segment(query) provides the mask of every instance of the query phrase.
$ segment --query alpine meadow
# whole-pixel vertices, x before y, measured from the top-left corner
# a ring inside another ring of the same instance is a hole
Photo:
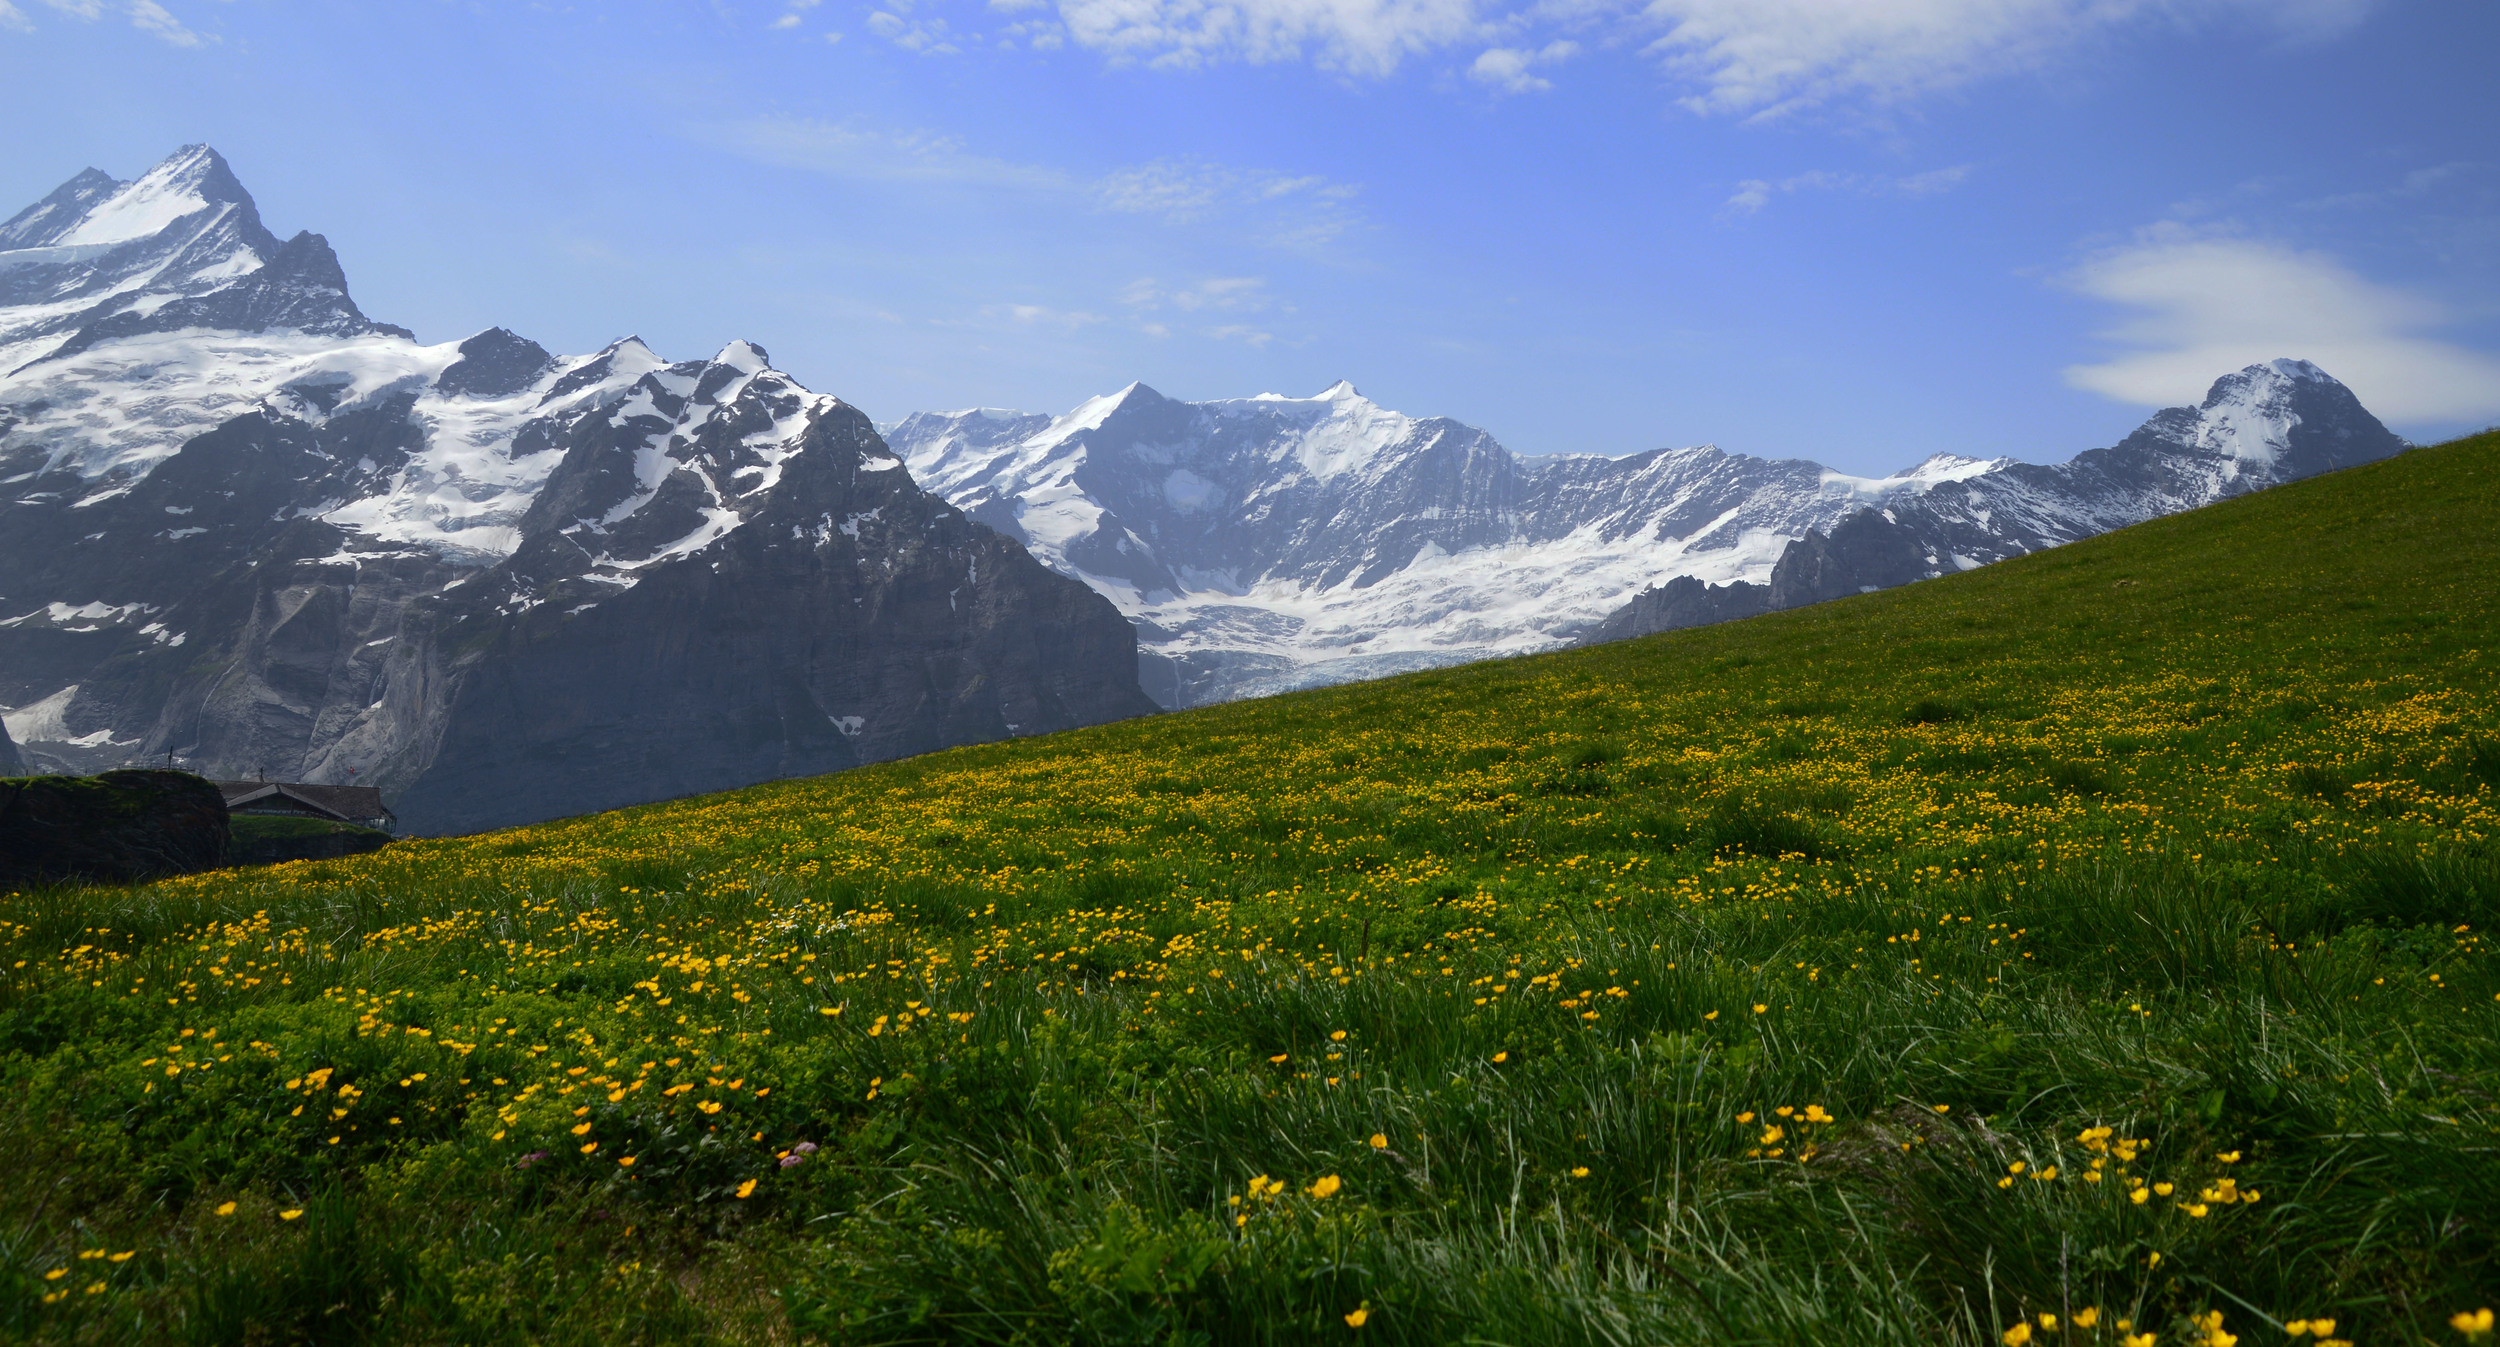
[[[1936,580],[1704,629],[1178,712],[357,857],[0,896],[0,1336],[28,1342],[1968,1344],[2460,1343],[2488,1338],[2500,1277],[2500,434],[2481,434]]]

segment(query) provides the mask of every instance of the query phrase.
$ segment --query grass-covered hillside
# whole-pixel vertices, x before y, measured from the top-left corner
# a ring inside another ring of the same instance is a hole
[[[2500,437],[2482,436],[1953,578],[1709,630],[1197,711],[359,858],[0,898],[0,1335],[49,1342],[1931,1343],[2465,1342],[2500,1301],[2500,963]]]

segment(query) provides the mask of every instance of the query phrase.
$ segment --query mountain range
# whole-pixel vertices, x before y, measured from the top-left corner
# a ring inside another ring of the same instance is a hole
[[[2200,407],[2163,410],[2118,445],[2051,466],[1939,454],[1887,477],[1854,477],[1806,460],[1754,458],[1707,446],[1608,456],[1516,456],[1477,427],[1385,410],[1342,381],[1314,397],[1179,402],[1138,383],[1055,417],[987,409],[914,415],[880,428],[920,482],[1113,600],[1139,629],[1142,685],[1166,708],[1754,615],[1957,571],[2401,450],[2406,446],[2320,368],[2280,359],[2221,377]]]
[[[127,183],[90,169],[0,225],[0,767],[79,772],[150,761],[217,775],[379,785],[413,831],[462,831],[577,813],[1207,702],[1746,616],[1945,574],[2400,450],[2405,445],[2315,365],[2283,359],[2223,376],[2200,406],[2162,411],[2120,444],[2053,465],[1939,455],[1882,478],[1698,447],[1620,456],[1515,456],[1481,428],[1382,409],[1343,381],[1315,396],[1181,402],[1138,383],[1054,417],[981,408],[875,424],[848,402],[801,387],[748,341],[673,363],[630,336],[593,353],[561,356],[503,328],[432,346],[359,310],[335,252],[318,233],[279,239],[216,152],[193,145]]]
[[[594,810],[1143,713],[1132,630],[1110,603],[919,487],[856,407],[801,387],[743,341],[706,360],[668,362],[631,337],[589,355],[559,356],[501,328],[440,346],[364,317],[321,235],[276,239],[219,155],[194,145],[127,183],[90,169],[0,226],[0,691],[8,733],[38,767],[64,771],[164,761],[212,775],[377,784],[413,831],[461,831]]]

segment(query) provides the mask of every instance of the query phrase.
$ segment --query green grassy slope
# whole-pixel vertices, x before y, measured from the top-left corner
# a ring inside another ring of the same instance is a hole
[[[0,1329],[35,1340],[1303,1342],[1928,1342],[2205,1340],[2333,1319],[2335,1341],[2462,1341],[2448,1319],[2500,1300],[2492,1221],[2500,1206],[2500,977],[2485,935],[2500,909],[2500,436],[2481,436],[1944,580],[1714,629],[1245,703],[339,861],[0,898],[0,1145],[41,1181],[0,1188]]]

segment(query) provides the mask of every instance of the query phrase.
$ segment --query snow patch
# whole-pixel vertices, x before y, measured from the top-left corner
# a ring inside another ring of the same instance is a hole
[[[84,746],[95,739],[94,735],[72,738],[66,722],[66,712],[78,692],[78,685],[71,684],[41,699],[16,708],[0,708],[0,724],[5,726],[10,737],[20,744],[41,743],[76,743]]]
[[[211,207],[199,190],[198,175],[207,163],[207,151],[201,149],[167,160],[89,209],[80,224],[54,241],[58,245],[115,245],[156,235],[185,217]]]
[[[15,618],[0,621],[0,628],[12,628],[33,624],[74,632],[90,632],[125,623],[138,616],[157,611],[155,606],[142,603],[112,605],[97,601],[77,605],[55,602]]]

